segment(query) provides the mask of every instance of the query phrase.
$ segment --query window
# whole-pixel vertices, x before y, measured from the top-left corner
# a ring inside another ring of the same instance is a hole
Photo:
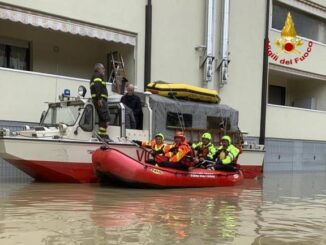
[[[93,109],[92,105],[87,105],[84,110],[84,112],[79,123],[80,129],[81,127],[84,131],[89,132],[93,131]]]
[[[185,114],[170,112],[167,113],[167,118],[166,122],[167,128],[176,128],[180,129],[185,128],[191,128],[192,126],[192,115],[190,114]]]
[[[29,43],[27,42],[11,40],[4,39],[0,38],[0,67],[4,67],[9,68],[23,70],[30,70],[30,52]]]
[[[321,42],[326,44],[326,21],[322,19],[299,10],[293,8],[289,6],[274,2],[273,5],[272,28],[280,30],[283,28],[288,12],[290,12],[292,16],[294,22],[297,35],[311,39],[316,41]]]
[[[60,123],[63,123],[69,126],[73,126],[75,123],[79,115],[79,111],[81,107],[81,105],[77,104],[69,104],[69,101],[67,106],[63,106],[62,107],[60,103],[55,103],[49,106],[49,108],[44,118],[43,123],[44,125],[49,126],[56,126]]]
[[[207,119],[207,129],[219,129],[230,130],[231,126],[230,125],[230,119],[226,117],[214,117],[208,116]]]
[[[285,105],[285,100],[286,88],[284,87],[272,85],[269,85],[268,92],[268,103],[278,105]]]

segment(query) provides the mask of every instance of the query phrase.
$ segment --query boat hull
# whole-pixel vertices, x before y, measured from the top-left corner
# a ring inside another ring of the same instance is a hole
[[[27,174],[32,177],[37,181],[46,182],[69,183],[85,183],[98,182],[93,168],[91,164],[85,163],[67,163],[61,162],[39,161],[31,161],[14,159],[10,159],[6,160],[14,166]]]
[[[42,139],[5,137],[0,139],[0,157],[33,178],[37,181],[48,182],[81,183],[96,182],[97,180],[91,160],[91,154],[102,145],[100,142],[75,141],[63,140],[56,140],[50,139],[46,140]],[[135,146],[130,144],[115,144],[114,146],[122,149],[126,151],[131,151],[129,150]]]
[[[262,175],[263,171],[263,164],[265,151],[264,151],[262,147],[261,149],[244,149],[238,158],[238,162],[240,165],[244,175],[244,177],[250,179],[258,177]]]
[[[35,179],[36,181],[53,182],[79,183],[92,182],[96,181],[96,176],[93,169],[91,154],[103,144],[98,142],[78,141],[47,139],[10,137],[2,137],[0,140],[0,157]],[[254,178],[260,175],[262,170],[261,164],[263,160],[263,152],[244,151],[240,156],[238,161],[244,173],[244,178]],[[135,160],[143,163],[150,158],[150,154],[145,150],[132,144],[112,143],[110,147],[118,150]]]
[[[100,181],[106,181],[105,176],[107,176],[109,181],[116,180],[121,183],[123,183],[133,187],[143,187],[166,188],[184,188],[229,186],[240,185],[243,181],[243,175],[241,171],[230,172],[206,170],[207,169],[194,169],[187,171],[183,171],[166,168],[163,168],[143,163],[135,160],[118,150],[110,148],[99,149],[94,152],[92,156],[92,160],[96,171],[101,179]]]

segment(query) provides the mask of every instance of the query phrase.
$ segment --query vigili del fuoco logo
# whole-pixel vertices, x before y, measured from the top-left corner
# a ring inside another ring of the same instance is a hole
[[[309,40],[305,46],[304,42],[299,38],[297,36],[293,20],[289,11],[285,23],[281,32],[281,37],[275,41],[275,45],[278,50],[275,52],[273,52],[271,44],[269,40],[265,45],[267,45],[267,55],[273,60],[281,64],[290,65],[296,64],[302,62],[306,60],[312,50],[313,42]]]

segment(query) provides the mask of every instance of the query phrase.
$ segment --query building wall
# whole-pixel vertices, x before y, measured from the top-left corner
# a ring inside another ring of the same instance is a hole
[[[300,140],[276,139],[267,139],[265,146],[266,150],[264,162],[264,172],[278,171],[282,172],[287,171],[326,171],[326,143],[321,141]]]
[[[120,30],[137,34],[137,46],[135,52],[136,65],[135,70],[136,74],[135,81],[138,87],[143,88],[144,66],[144,46],[145,24],[145,6],[147,2],[146,0],[126,0],[122,1],[108,0],[101,0],[95,1],[89,0],[85,0],[81,2],[77,0],[61,1],[49,0],[45,1],[39,0],[5,0],[1,2],[32,9],[47,13],[78,20]]]
[[[195,50],[195,46],[205,45],[205,27],[206,19],[205,15],[206,1],[190,0],[153,0],[153,19],[152,60],[152,81],[161,80],[169,82],[175,82],[184,83],[201,86],[203,81],[202,69],[199,66],[200,52]]]
[[[287,54],[283,53],[279,54],[279,59],[276,61],[272,59],[269,59],[271,63],[293,68],[313,73],[318,74],[326,75],[325,66],[326,48],[326,44],[323,44],[313,41],[313,45],[309,54],[303,61],[298,61],[298,63],[293,62],[293,64],[286,65],[279,62],[283,59],[290,60],[290,59],[294,60],[297,57],[302,57],[306,51],[308,44],[309,39],[302,38],[303,45],[297,47],[297,50],[302,53],[298,54]],[[275,44],[275,42],[280,36],[280,32],[276,30],[272,29],[270,32],[270,40],[273,52],[276,53],[280,50]]]
[[[326,132],[324,129],[324,125],[326,125],[326,112],[322,111],[314,111],[306,109],[292,107],[288,107],[273,105],[267,105],[267,114],[266,137],[271,138],[295,139],[308,140],[317,140],[324,141],[326,138]]]
[[[127,77],[133,80],[135,75],[134,64],[135,63],[134,56],[133,47],[128,45],[123,45],[85,37],[39,28],[33,27],[29,25],[7,21],[0,21],[0,38],[22,40],[31,42],[32,71],[60,75],[89,79],[93,72],[93,64],[100,62],[106,65],[106,54],[112,51],[119,51],[128,63],[127,66],[131,69],[127,69]]]
[[[307,80],[298,82],[292,81],[289,85],[289,90],[291,91],[291,95],[290,97],[292,98],[291,102],[296,100],[313,98],[315,100],[316,106],[314,109],[324,111],[326,111],[326,82],[324,81],[319,81],[311,80],[307,79]]]
[[[241,129],[249,132],[250,136],[259,136],[262,69],[265,10],[265,1],[252,0],[248,1],[230,1],[230,16],[229,39],[230,47],[229,83],[219,90],[220,95],[222,99],[222,103],[227,104],[240,111],[239,125]],[[205,44],[206,5],[205,1],[190,1],[182,0],[174,1],[170,0],[168,1],[153,1],[153,39],[152,80],[162,80],[176,82],[184,82],[199,86],[205,86],[203,83],[203,71],[199,66],[201,52],[195,50],[196,46]],[[221,16],[222,12],[221,1],[216,1],[217,5],[216,8],[217,14],[215,55],[218,63],[220,56],[219,46],[221,35]],[[219,77],[215,70],[214,79],[214,86],[217,90]],[[256,9],[254,16],[251,11],[242,11],[245,9]]]
[[[230,1],[230,47],[229,80],[227,85],[220,89],[220,93],[222,98],[222,102],[240,111],[239,122],[240,128],[245,131],[248,131],[250,136],[259,136],[260,122],[260,110],[263,58],[263,50],[265,22],[265,1],[254,0],[248,1]]]
[[[258,137],[260,128],[260,112],[263,57],[263,42],[265,27],[265,1],[258,0],[230,1],[230,52],[229,79],[228,84],[218,90],[223,102],[240,111],[239,125],[241,129],[249,132],[249,136]],[[202,71],[199,67],[200,53],[195,50],[196,46],[205,44],[205,15],[206,1],[188,0],[169,0],[163,1],[153,0],[153,7],[152,75],[152,80],[163,80],[175,82],[183,82],[202,86]],[[136,83],[139,88],[143,88],[144,66],[144,60],[145,10],[146,0],[136,1],[132,0],[118,1],[97,1],[98,6],[94,8],[94,1],[86,0],[82,4],[76,0],[62,2],[51,0],[46,1],[36,0],[31,1],[21,0],[11,0],[6,2],[31,9],[36,8],[41,11],[101,25],[137,34],[137,46],[135,51],[136,73]],[[306,61],[299,64],[296,68],[319,74],[324,74],[323,58],[326,51],[325,45],[314,44],[313,50]],[[217,1],[217,24],[216,43],[219,43],[220,34],[221,1]],[[267,120],[269,133],[277,131],[277,126]],[[279,33],[271,29],[271,40],[277,38]],[[218,76],[215,72],[215,87],[217,88]],[[216,49],[216,58],[220,51]],[[285,125],[290,126],[288,122],[284,121]],[[284,109],[284,113],[288,110]]]
[[[326,3],[325,0],[316,0],[312,1],[320,5],[325,6]]]
[[[259,136],[260,110],[261,80],[262,74],[263,45],[264,27],[265,3],[259,0],[244,1],[231,1],[230,12],[230,56],[229,83],[219,90],[222,102],[240,111],[240,128],[249,132],[250,136]],[[189,0],[167,1],[161,1],[155,0],[153,4],[152,80],[164,80],[174,82],[183,82],[202,86],[203,72],[199,65],[201,52],[195,50],[196,46],[205,44],[206,1]],[[134,1],[130,0],[122,1],[103,1],[97,9],[93,7],[93,1],[83,1],[83,5],[76,1],[68,1],[64,3],[53,1],[30,1],[14,0],[9,3],[33,9],[36,5],[38,10],[71,18],[137,33],[136,64],[136,78],[138,87],[142,89],[143,79],[144,45],[145,9],[146,1]],[[221,18],[221,2],[217,1],[216,45],[220,42]],[[217,88],[218,76],[215,72],[214,88]],[[251,11],[242,11],[246,9],[257,9],[254,16]],[[219,58],[219,51],[217,45],[215,55]]]
[[[294,77],[290,79],[279,80],[274,78],[269,80],[269,84],[272,85],[284,87],[286,91],[286,97],[285,106],[292,106],[295,101],[313,98],[315,102],[315,108],[310,108],[317,110],[326,111],[326,85],[325,81],[313,79],[298,77]]]

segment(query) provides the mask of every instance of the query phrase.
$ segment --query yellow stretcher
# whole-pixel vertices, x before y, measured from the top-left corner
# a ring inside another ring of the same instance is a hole
[[[217,91],[205,88],[203,88],[191,85],[175,83],[157,82],[150,82],[147,86],[146,90],[151,92],[152,93],[171,98],[177,98],[190,100],[197,101],[212,103],[219,103],[220,101]]]

